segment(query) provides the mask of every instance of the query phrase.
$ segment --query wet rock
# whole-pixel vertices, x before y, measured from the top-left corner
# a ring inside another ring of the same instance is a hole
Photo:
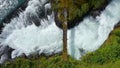
[[[118,22],[115,26],[114,28],[120,27],[120,22]]]
[[[68,22],[67,28],[68,26],[68,29],[74,28],[76,26],[81,22],[79,21],[82,21],[85,16],[87,16],[87,14],[83,15],[83,17],[79,18],[81,17],[75,17],[75,19],[73,20],[68,21],[67,24]],[[55,12],[54,13],[55,18],[54,16],[55,23],[58,27],[62,29],[62,22],[58,19],[57,14],[59,13]]]
[[[90,12],[90,15],[94,18],[96,18],[96,16],[100,16],[101,12],[100,10],[94,10]]]
[[[15,50],[7,46],[1,46],[0,49],[0,64],[1,64],[8,60],[11,60],[11,56],[13,50]]]

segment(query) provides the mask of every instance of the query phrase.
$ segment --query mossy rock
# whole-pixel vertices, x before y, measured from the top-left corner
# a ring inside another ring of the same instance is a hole
[[[94,16],[94,17],[101,14],[98,14],[100,13],[99,11],[103,11],[101,10],[105,9],[106,5],[110,2],[107,0],[69,0],[67,9],[68,11],[68,15],[67,19],[68,23],[68,29],[72,28],[77,25],[78,25],[80,21],[82,21],[84,17],[88,15],[92,12],[94,13],[90,14]],[[53,0],[52,7],[53,11],[54,9],[55,15],[54,13],[55,17],[55,19],[54,17],[57,26],[61,28],[62,28],[62,22],[63,22],[65,18],[64,17],[63,11],[64,5],[64,3],[60,4],[62,3],[60,1],[62,0]],[[98,11],[99,12],[99,13],[95,14],[97,13],[93,11]]]

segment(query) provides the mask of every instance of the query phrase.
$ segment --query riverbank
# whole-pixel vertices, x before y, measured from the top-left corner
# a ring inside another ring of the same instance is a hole
[[[20,57],[15,59],[10,62],[7,62],[1,65],[0,64],[0,68],[119,68],[120,64],[119,66],[120,62],[120,26],[116,28],[111,32],[111,33],[109,37],[99,49],[94,52],[91,52],[86,55],[82,57],[82,60],[74,60],[73,58],[69,57],[69,61],[65,62],[62,59],[62,58],[61,54],[59,54],[52,56],[46,57],[42,56],[37,58],[34,57],[29,59],[25,58],[20,58]]]

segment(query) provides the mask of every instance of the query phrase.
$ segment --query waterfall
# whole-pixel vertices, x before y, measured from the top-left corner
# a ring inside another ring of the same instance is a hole
[[[47,15],[47,19],[41,18],[41,13],[43,17],[45,15],[42,12],[43,6],[44,6],[48,7],[46,9],[51,7],[48,6],[49,4],[46,5],[47,0],[30,0],[27,7],[26,7],[25,11],[21,12],[17,18],[12,19],[10,23],[5,25],[2,32],[0,36],[0,39],[2,50],[0,50],[0,52],[6,48],[3,47],[8,46],[13,49],[11,56],[13,58],[17,57],[23,54],[23,53],[28,56],[32,54],[39,54],[39,55],[43,53],[46,55],[50,55],[58,53],[62,51],[62,30],[57,27],[54,20],[53,14],[49,15]],[[113,30],[114,26],[120,21],[120,14],[119,16],[120,8],[120,1],[118,0],[112,0],[112,1],[101,14],[101,15],[96,17],[96,19],[95,19],[90,16],[85,18],[79,25],[72,29],[68,30],[68,54],[77,59],[81,59],[79,58],[85,53],[89,52],[94,51],[100,47],[108,37],[109,33]],[[6,56],[7,55],[3,53],[1,56],[1,62],[2,63],[4,58],[2,56]],[[40,23],[40,26],[36,26],[35,23],[36,22]],[[35,21],[33,20],[36,19]]]

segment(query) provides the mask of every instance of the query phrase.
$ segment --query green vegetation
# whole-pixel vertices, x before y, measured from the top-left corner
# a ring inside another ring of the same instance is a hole
[[[88,11],[100,8],[100,7],[104,6],[104,5],[107,0],[67,0],[68,6],[67,5],[68,15],[68,21],[74,20],[76,17],[82,18],[81,17],[88,13]],[[64,17],[62,13],[64,12],[60,9],[64,8],[65,4],[66,5],[64,1],[65,0],[61,1],[63,0],[53,0],[52,2],[52,6],[53,10],[61,14],[60,15],[58,18],[58,19],[62,21],[63,19],[64,21]]]
[[[120,28],[118,28],[114,30],[109,37],[110,38],[106,40],[106,41],[102,46],[102,47],[97,50],[98,51],[92,52],[88,54],[82,58],[83,60],[84,61],[88,63],[92,63],[91,64],[95,63],[102,64],[110,62],[114,62],[118,60],[120,60]]]
[[[65,60],[64,62],[61,55],[57,55],[49,57],[41,57],[37,59],[32,59],[18,58],[14,61],[12,62],[6,62],[5,64],[1,65],[0,64],[0,68],[119,68],[120,66],[120,27],[112,31],[109,37],[105,42],[97,51],[89,53],[81,58],[83,59],[81,60],[74,60],[73,58],[69,57],[68,61],[65,62]]]

